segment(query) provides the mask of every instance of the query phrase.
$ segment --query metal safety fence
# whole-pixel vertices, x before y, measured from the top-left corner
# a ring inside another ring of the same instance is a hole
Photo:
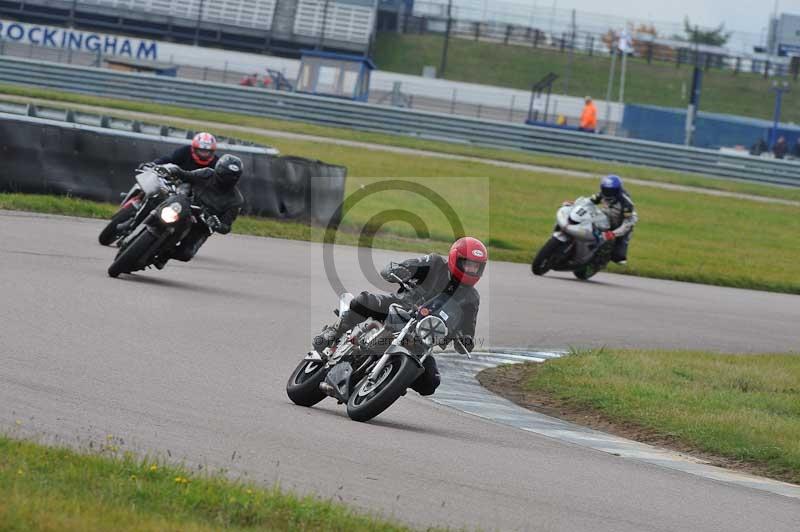
[[[703,149],[592,134],[463,117],[446,114],[380,106],[332,98],[146,75],[115,72],[101,69],[34,62],[0,57],[0,82],[50,88],[109,97],[161,103],[296,121],[382,133],[473,145],[610,161],[755,181],[800,186],[800,164],[781,160],[768,160]]]

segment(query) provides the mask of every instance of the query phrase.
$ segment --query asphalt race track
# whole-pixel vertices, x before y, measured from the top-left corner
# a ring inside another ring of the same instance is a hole
[[[370,424],[354,423],[330,400],[310,410],[292,405],[285,396],[285,380],[308,346],[311,334],[332,317],[335,298],[324,273],[317,244],[236,236],[212,238],[195,261],[112,280],[105,273],[115,251],[95,243],[103,222],[0,211],[0,431],[71,445],[104,440],[108,433],[124,439],[124,449],[167,455],[195,467],[220,468],[267,484],[342,501],[423,527],[433,525],[505,530],[628,531],[793,531],[800,529],[800,501],[706,479],[564,443],[464,414],[410,393]],[[591,345],[697,348],[741,352],[798,351],[800,297],[601,274],[596,282],[582,283],[559,273],[535,279],[524,264],[492,263],[480,287],[483,299],[479,334],[485,345],[545,348]],[[353,291],[369,287],[357,265],[354,247],[336,249],[335,264],[345,286]],[[375,251],[374,262],[381,265],[399,254]]]

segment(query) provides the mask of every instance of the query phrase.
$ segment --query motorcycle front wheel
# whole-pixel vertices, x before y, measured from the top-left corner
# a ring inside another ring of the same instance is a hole
[[[368,376],[364,377],[355,387],[347,403],[347,415],[355,421],[364,422],[370,420],[384,411],[405,393],[407,389],[423,371],[409,356],[392,356],[373,383],[368,382]]]
[[[552,236],[539,251],[534,258],[531,265],[532,274],[539,276],[543,275],[553,268],[560,252],[567,244]]]
[[[141,259],[144,254],[148,252],[157,239],[157,236],[153,235],[149,230],[144,230],[137,236],[135,240],[122,250],[118,254],[114,261],[108,269],[108,275],[114,278],[118,277],[121,273],[130,273]]]
[[[590,264],[581,267],[573,271],[574,276],[579,279],[583,280],[587,280],[594,276],[597,272],[594,266]]]
[[[300,406],[310,407],[322,401],[327,395],[319,389],[319,385],[326,378],[325,364],[320,361],[310,360],[302,360],[295,369],[289,378],[286,387],[286,392],[291,401]]]

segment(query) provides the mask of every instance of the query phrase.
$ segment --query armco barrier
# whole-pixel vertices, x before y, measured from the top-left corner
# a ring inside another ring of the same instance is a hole
[[[12,83],[127,99],[140,100],[277,118],[429,139],[452,141],[480,146],[532,151],[556,155],[590,158],[756,181],[800,186],[800,163],[724,154],[718,151],[692,148],[667,144],[513,124],[398,108],[385,107],[331,98],[139,74],[124,73],[101,69],[30,61],[0,57],[0,82]]]
[[[0,113],[5,113],[53,120],[136,133],[142,133],[164,137],[172,137],[178,139],[191,139],[197,131],[170,126],[114,117],[102,114],[73,110],[68,108],[11,101],[0,101]],[[266,155],[279,155],[279,151],[273,147],[246,140],[215,135],[218,142],[231,146],[237,145],[264,148]]]
[[[140,162],[152,160],[175,149],[186,140],[113,130],[51,120],[0,113],[0,147],[3,151],[3,171],[0,177],[0,190],[11,192],[67,194],[94,200],[116,202],[120,193],[128,190],[133,182],[133,171]],[[304,218],[327,224],[344,198],[346,168],[315,161],[290,157],[273,157],[265,148],[219,145],[219,151],[234,154],[243,159],[245,172],[239,185],[246,200],[245,213],[280,218]]]

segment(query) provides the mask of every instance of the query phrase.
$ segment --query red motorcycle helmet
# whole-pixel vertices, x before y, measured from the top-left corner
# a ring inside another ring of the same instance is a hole
[[[463,284],[471,286],[476,284],[483,274],[488,258],[488,251],[482,242],[476,238],[468,237],[464,237],[457,240],[450,248],[448,259],[448,266],[452,276],[458,281]]]
[[[217,142],[215,137],[209,133],[205,132],[202,132],[195,135],[193,138],[191,146],[191,155],[196,164],[200,166],[209,166],[213,160],[217,146]]]

